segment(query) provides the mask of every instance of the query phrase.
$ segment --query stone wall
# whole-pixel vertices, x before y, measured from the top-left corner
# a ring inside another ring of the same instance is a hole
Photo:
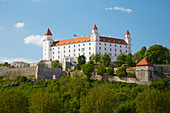
[[[36,69],[36,67],[29,67],[15,68],[10,68],[3,66],[4,67],[0,67],[0,75],[6,74],[7,75],[11,77],[9,78],[13,78],[15,76],[20,76],[18,75],[27,76],[28,78],[32,77],[35,77]]]
[[[170,73],[170,65],[154,65],[154,71],[162,72],[163,71],[165,73]]]

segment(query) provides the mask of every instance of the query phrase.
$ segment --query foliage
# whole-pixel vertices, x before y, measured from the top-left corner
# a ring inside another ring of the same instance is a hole
[[[126,61],[125,62],[127,65],[127,67],[131,67],[135,66],[135,64],[132,59],[132,54],[130,52],[126,57]]]
[[[120,113],[135,113],[136,107],[134,102],[126,102],[122,104],[118,107],[117,112]]]
[[[75,69],[80,70],[81,70],[81,65],[77,64],[75,67]]]
[[[146,52],[145,54],[145,58],[151,62],[153,64],[166,64],[167,60],[169,63],[170,61],[168,61],[169,57],[168,59],[169,56],[168,56],[170,53],[169,49],[165,47],[164,47],[161,45],[154,45],[150,47],[149,48]]]
[[[86,63],[86,57],[83,55],[82,55],[78,57],[78,64],[81,65]]]
[[[163,90],[167,87],[169,86],[168,82],[164,81],[166,80],[160,79],[160,81],[154,81],[150,84],[150,88],[155,88],[156,89]]]
[[[168,113],[170,110],[169,104],[170,106],[169,96],[167,92],[162,92],[157,89],[150,89],[146,88],[142,93],[139,93],[135,100],[136,104],[136,111],[140,113]]]
[[[109,65],[107,70],[106,68],[106,75],[109,76],[113,76],[114,72],[114,70],[113,66],[110,65],[110,67]]]
[[[83,70],[84,75],[86,75],[86,79],[89,80],[90,80],[91,76],[91,74],[94,70],[94,69],[93,65],[88,64],[84,64],[82,67],[82,72]]]
[[[119,63],[119,67],[120,66],[125,63],[126,59],[126,56],[128,55],[123,54],[119,54],[121,55],[118,55],[116,59]]]
[[[80,108],[80,112],[85,113],[112,113],[114,112],[117,105],[117,100],[114,95],[114,93],[108,88],[110,87],[104,86],[100,87],[95,87],[94,89],[90,90],[90,91],[85,97],[81,99]]]
[[[93,65],[95,63],[91,60],[87,63]]]
[[[102,66],[97,66],[97,74],[103,76],[106,71],[106,67]]]
[[[12,66],[7,62],[3,62],[5,63],[1,63],[0,66],[8,66],[6,67]]]
[[[109,55],[105,53],[105,55],[104,53],[101,57],[102,63],[103,66],[108,67],[110,65],[111,61],[111,59]]]
[[[62,68],[61,63],[60,65],[59,60],[55,60],[53,63],[52,68]]]
[[[47,92],[37,92],[39,93],[35,93],[33,96],[32,94],[31,101],[32,102],[30,108],[30,113],[55,113],[53,112],[57,113],[60,113],[61,111],[61,106],[62,108],[61,104],[62,102],[60,101],[59,94],[55,93],[54,94]]]
[[[27,107],[28,99],[26,97],[21,91],[17,90],[8,90],[4,91],[4,92],[0,94],[0,113],[26,113],[28,111]]]
[[[120,67],[118,67],[115,73],[116,76],[121,77],[126,77],[127,76],[126,67],[122,66]]]
[[[96,63],[101,61],[101,56],[99,54],[95,54],[93,53],[89,58],[90,62],[91,61],[97,62]]]

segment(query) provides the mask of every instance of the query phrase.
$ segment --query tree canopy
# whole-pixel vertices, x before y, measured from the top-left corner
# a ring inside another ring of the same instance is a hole
[[[53,63],[52,68],[62,68],[61,63],[60,65],[59,60],[55,60]]]
[[[105,55],[104,53],[101,57],[102,61],[102,65],[106,67],[108,67],[110,65],[111,61],[111,59],[109,55],[105,53]]]
[[[86,57],[83,55],[82,55],[78,57],[78,64],[80,64],[81,65],[86,63]]]

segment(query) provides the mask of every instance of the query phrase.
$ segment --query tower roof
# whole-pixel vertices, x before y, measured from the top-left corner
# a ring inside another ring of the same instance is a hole
[[[98,30],[97,26],[95,25],[94,24],[93,30]]]
[[[124,35],[130,35],[129,31],[127,30],[126,34]]]
[[[45,34],[46,35],[52,35],[52,34],[49,28],[48,29]]]
[[[149,62],[146,58],[144,58],[135,66],[141,66],[142,65],[149,66],[153,66],[153,64]]]

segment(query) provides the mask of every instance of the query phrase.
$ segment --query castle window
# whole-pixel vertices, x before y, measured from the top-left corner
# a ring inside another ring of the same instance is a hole
[[[76,56],[76,54],[73,55]]]
[[[115,52],[115,58],[117,56]]]
[[[88,44],[91,45],[91,43]]]
[[[120,47],[121,49],[121,44]]]
[[[80,46],[80,45],[81,44],[77,45]]]
[[[80,49],[79,50],[80,52]]]
[[[64,48],[65,50],[65,45]]]
[[[50,51],[52,50],[51,48]]]
[[[98,44],[101,45],[101,43]]]
[[[127,54],[127,49],[126,52]]]
[[[99,50],[101,50],[101,47],[99,47]]]
[[[106,51],[106,48],[105,49]]]
[[[130,50],[130,47],[129,48]]]
[[[54,52],[53,53],[54,55]]]
[[[75,48],[75,45],[74,46]]]
[[[115,46],[116,48],[116,45]]]
[[[63,45],[65,44],[64,42]]]
[[[79,55],[80,57],[80,52]]]
[[[74,53],[76,51],[74,48]]]
[[[71,42],[74,43],[74,41]]]
[[[127,49],[127,46],[126,47]]]
[[[65,58],[65,55],[64,56]]]
[[[58,56],[58,60],[60,57],[61,56]]]
[[[70,50],[69,51],[70,53]]]
[[[70,53],[69,56],[70,58]]]
[[[82,45],[85,46],[85,44]]]
[[[54,60],[54,55],[53,58]]]
[[[112,53],[110,53],[110,56],[112,56]]]
[[[101,55],[101,52],[99,52],[99,55]]]
[[[65,54],[65,49],[64,52]]]
[[[111,52],[111,47],[110,50]]]
[[[54,51],[54,48],[53,49]]]
[[[89,55],[91,55],[91,52],[89,52]]]
[[[117,42],[120,43],[120,41]]]
[[[91,50],[91,47],[89,47],[89,50]]]
[[[116,53],[116,48],[115,51]]]
[[[70,46],[69,47],[70,49]]]
[[[111,44],[110,45],[111,47]]]
[[[106,46],[106,42],[104,45]]]
[[[85,53],[82,54],[85,55]]]
[[[61,51],[58,51],[58,55],[60,52]]]
[[[122,52],[122,50],[119,51]]]
[[[109,42],[111,41],[109,40],[108,40]]]

